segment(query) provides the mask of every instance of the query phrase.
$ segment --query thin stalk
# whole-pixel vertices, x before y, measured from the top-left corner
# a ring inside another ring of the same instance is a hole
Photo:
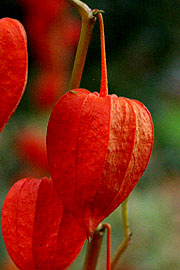
[[[107,257],[106,270],[111,270],[111,228],[110,224],[106,223],[104,223],[103,226],[104,227],[107,229]]]
[[[77,49],[74,63],[70,81],[69,86],[69,90],[79,88],[83,71],[87,53],[88,48],[91,37],[94,24],[96,20],[96,17],[94,16],[93,12],[86,4],[79,0],[65,0],[68,2],[78,11],[81,17],[81,21],[82,21],[80,37]]]
[[[129,235],[130,233],[128,218],[128,212],[127,208],[128,200],[130,198],[127,198],[122,204],[122,217],[123,221],[124,235],[126,239]]]
[[[93,236],[92,240],[88,242],[88,246],[85,260],[83,268],[83,270],[96,270],[96,266],[97,264],[100,251],[100,250],[102,243],[103,238],[105,231],[105,227],[101,224],[99,224],[99,225],[95,231]]]
[[[101,82],[100,93],[100,97],[104,97],[108,95],[108,87],[107,70],[106,56],[105,43],[104,25],[102,14],[102,11],[100,10],[94,10],[94,14],[98,16],[99,23],[100,27],[100,31],[101,49]]]
[[[127,209],[128,197],[122,204],[122,217],[123,221],[124,235],[124,239],[121,243],[112,260],[111,266],[111,270],[114,270],[122,254],[124,253],[132,239],[132,233],[130,232],[128,220],[128,214]]]

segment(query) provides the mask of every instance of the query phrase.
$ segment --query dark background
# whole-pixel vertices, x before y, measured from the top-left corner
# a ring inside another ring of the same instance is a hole
[[[123,96],[141,101],[151,112],[154,124],[155,136],[153,151],[151,159],[147,169],[131,196],[129,202],[129,214],[130,224],[134,237],[133,243],[122,258],[118,269],[135,270],[176,270],[180,269],[180,210],[180,202],[179,198],[180,190],[180,2],[173,0],[146,1],[130,0],[90,0],[85,2],[92,8],[97,8],[105,10],[104,19],[105,26],[109,89],[109,93],[115,93],[119,96]],[[26,127],[42,129],[42,144],[44,143],[47,123],[52,107],[47,110],[37,108],[33,100],[32,89],[40,68],[43,69],[34,50],[30,35],[28,38],[29,63],[29,76],[28,83],[25,93],[17,110],[3,131],[0,136],[0,204],[2,209],[3,201],[8,191],[14,182],[23,177],[41,177],[44,173],[48,175],[47,171],[38,169],[33,163],[29,165],[29,159],[22,158],[16,146],[16,138],[18,133]],[[100,79],[100,47],[98,22],[94,28],[82,80],[81,87],[86,88],[91,91],[99,91]],[[26,26],[27,6],[20,1],[0,0],[0,17],[11,17],[20,20]],[[121,224],[121,213],[119,207],[108,219],[113,228],[112,252],[114,252],[123,236]],[[0,235],[0,270],[14,269],[8,259],[2,237]],[[71,267],[72,270],[79,269],[82,264],[85,250],[84,248],[82,254]],[[100,258],[99,269],[104,269],[104,259],[105,250],[104,246]],[[71,53],[69,68],[69,75],[71,70],[75,49]],[[79,21],[79,17],[75,11],[70,9],[73,16]]]

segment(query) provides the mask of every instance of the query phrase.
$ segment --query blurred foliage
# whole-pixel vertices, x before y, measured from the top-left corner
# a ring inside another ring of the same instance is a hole
[[[180,270],[180,230],[179,199],[178,192],[180,188],[180,44],[180,2],[175,0],[144,1],[138,0],[87,0],[86,3],[92,8],[97,8],[105,10],[104,19],[105,27],[109,85],[109,92],[139,100],[145,104],[151,112],[154,123],[155,133],[155,139],[152,157],[145,173],[137,186],[130,199],[129,208],[130,223],[134,234],[134,241],[123,257],[118,269],[135,270]],[[17,153],[14,143],[16,134],[20,129],[30,125],[41,127],[45,135],[50,111],[40,110],[34,105],[32,97],[32,86],[38,75],[38,63],[29,39],[29,76],[28,85],[24,96],[16,112],[0,135],[0,204],[1,208],[4,199],[9,189],[18,178],[27,176],[28,171],[31,177],[41,176],[40,172],[28,167],[25,160],[21,160]],[[96,23],[89,49],[81,85],[91,91],[99,91],[100,79],[100,48],[98,23]],[[24,18],[25,8],[17,0],[0,0],[0,18],[8,16],[18,19],[24,24]],[[120,231],[120,208],[107,219],[113,226],[112,248],[114,252],[122,238],[122,228]],[[6,253],[2,238],[0,234],[0,269],[4,270],[11,269],[4,264]],[[79,269],[83,262],[85,247],[82,254],[69,269]],[[99,265],[99,270],[104,268],[104,256],[101,254]],[[79,19],[78,15],[72,10],[73,15]],[[101,251],[105,254],[105,245]],[[72,63],[74,54],[72,54]]]

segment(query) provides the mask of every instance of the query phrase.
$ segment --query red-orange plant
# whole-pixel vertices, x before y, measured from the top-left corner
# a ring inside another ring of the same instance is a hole
[[[50,172],[57,191],[63,201],[65,206],[75,214],[79,218],[89,234],[92,234],[98,224],[121,204],[128,196],[137,183],[144,171],[148,163],[152,149],[153,139],[153,126],[151,116],[149,112],[143,104],[138,101],[114,95],[108,95],[106,64],[105,53],[103,24],[100,18],[102,50],[102,69],[101,88],[100,93],[92,93],[84,89],[74,89],[63,96],[55,106],[50,117],[47,132],[47,149]]]
[[[40,179],[28,178],[19,181],[13,185],[6,198],[3,205],[1,223],[4,240],[9,254],[18,268],[23,270],[34,269],[65,269],[72,263],[80,251],[86,238],[86,234],[72,213],[64,208],[61,200],[57,195],[51,180],[47,178]],[[0,19],[0,57],[1,61],[0,72],[0,92],[1,96],[0,129],[2,129],[16,108],[23,93],[26,84],[27,76],[27,43],[25,30],[21,24],[16,20],[8,18]],[[23,133],[21,138],[26,148],[24,151],[29,151],[33,159],[39,158],[44,160],[44,165],[46,168],[46,154],[40,147],[39,156],[37,158],[37,152],[32,149],[32,144],[34,147],[34,141],[28,141],[27,134]]]
[[[63,208],[62,202],[57,195],[51,180],[47,178],[37,179],[32,178],[28,179],[27,178],[19,181],[11,188],[4,202],[1,221],[4,240],[9,254],[19,269],[24,270],[30,270],[41,269],[48,270],[53,269],[59,270],[66,269],[73,261],[76,258],[82,247],[86,238],[86,233],[80,226],[71,212]]]
[[[1,131],[12,115],[17,107],[24,92],[27,80],[27,40],[25,31],[22,25],[19,21],[9,18],[0,19],[0,131]]]
[[[98,13],[101,30],[102,73],[100,94],[96,92],[92,93],[85,89],[74,89],[63,96],[55,106],[50,117],[47,132],[47,150],[50,173],[53,180],[45,177],[41,179],[31,178],[26,178],[19,181],[11,188],[4,202],[2,213],[2,230],[6,246],[11,257],[17,266],[23,270],[43,269],[47,270],[54,269],[59,270],[66,269],[73,261],[80,251],[87,236],[93,236],[94,231],[98,224],[121,204],[128,196],[137,183],[146,168],[151,154],[153,141],[153,126],[151,116],[146,107],[138,101],[114,95],[108,95],[106,63],[102,15]],[[108,244],[107,269],[111,269],[110,260],[110,230],[109,228]],[[25,75],[27,70],[25,64],[24,69]]]

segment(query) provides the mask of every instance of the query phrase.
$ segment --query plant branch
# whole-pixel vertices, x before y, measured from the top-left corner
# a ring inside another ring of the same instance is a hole
[[[106,265],[106,269],[109,270],[111,270],[111,228],[110,224],[106,223],[105,224],[104,222],[103,227],[107,229],[107,256],[106,261],[107,261]]]
[[[93,12],[86,4],[79,0],[65,0],[69,3],[78,11],[81,17],[81,21],[82,21],[80,37],[77,49],[73,68],[69,86],[69,90],[79,88],[83,71],[87,53],[88,48],[91,37],[94,24],[96,20],[96,18],[93,13]]]
[[[83,268],[83,270],[96,270],[96,267],[98,260],[99,255],[102,242],[105,231],[106,228],[100,223],[94,233],[92,240],[88,242],[88,244],[86,256]]]
[[[111,266],[111,270],[114,270],[119,260],[119,259],[123,253],[124,253],[132,239],[132,233],[131,233],[129,228],[128,217],[127,209],[128,197],[122,204],[122,215],[123,221],[124,235],[124,239],[121,243],[112,260]]]

